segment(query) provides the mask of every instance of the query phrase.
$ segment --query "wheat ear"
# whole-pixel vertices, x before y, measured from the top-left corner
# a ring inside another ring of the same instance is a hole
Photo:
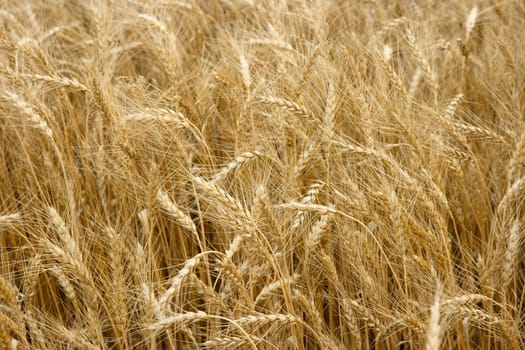
[[[196,226],[190,216],[182,211],[173,200],[171,200],[168,194],[164,190],[160,189],[157,192],[157,200],[164,211],[176,221],[179,225],[192,233],[195,237],[198,242],[200,240]]]
[[[46,120],[32,109],[31,106],[15,93],[9,91],[5,91],[2,97],[10,102],[14,106],[22,112],[28,119],[32,127],[38,129],[51,140],[53,140],[53,133]]]
[[[246,152],[236,157],[230,162],[220,169],[213,177],[210,181],[210,183],[215,183],[225,178],[229,174],[241,165],[246,163],[255,158],[262,156],[262,153],[258,151],[254,151],[252,152]]]
[[[439,283],[435,294],[434,303],[431,308],[431,310],[426,340],[426,350],[438,350],[440,346],[441,340],[440,312],[441,298],[441,287]]]

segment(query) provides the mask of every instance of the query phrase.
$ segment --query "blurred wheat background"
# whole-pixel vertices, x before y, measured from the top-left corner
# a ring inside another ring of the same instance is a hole
[[[525,254],[525,3],[520,0],[439,1],[247,0],[48,0],[3,0],[0,17],[0,349],[521,349],[525,344]]]

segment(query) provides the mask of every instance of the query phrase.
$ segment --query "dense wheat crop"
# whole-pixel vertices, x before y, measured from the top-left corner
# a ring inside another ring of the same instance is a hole
[[[463,349],[521,349],[525,344],[525,3],[521,0],[372,1],[316,0],[47,0],[0,0],[0,349]]]

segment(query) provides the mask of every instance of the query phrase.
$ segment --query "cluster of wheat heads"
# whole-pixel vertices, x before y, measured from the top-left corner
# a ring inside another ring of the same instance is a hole
[[[525,224],[525,5],[523,1],[503,1],[181,0],[143,1],[23,0],[2,2],[0,34],[0,345],[2,349],[423,349],[518,349],[524,347],[525,274],[523,248]]]

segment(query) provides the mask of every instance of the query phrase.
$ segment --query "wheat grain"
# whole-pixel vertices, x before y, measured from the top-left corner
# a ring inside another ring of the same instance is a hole
[[[38,129],[51,140],[53,139],[53,133],[46,120],[34,111],[29,104],[19,97],[16,93],[8,91],[4,91],[2,98],[6,99],[14,106],[22,112],[25,116],[29,118],[29,121],[32,126],[33,127]]]
[[[173,217],[178,224],[182,227],[186,229],[196,236],[197,241],[199,241],[199,237],[196,226],[189,215],[184,213],[176,204],[175,202],[171,200],[168,194],[164,190],[160,189],[157,192],[157,200],[164,211],[172,217]]]
[[[308,298],[302,293],[296,290],[294,292],[294,296],[305,311],[309,318],[313,324],[315,329],[319,331],[323,330],[325,328],[323,324],[323,317],[318,311],[315,305],[312,300]],[[342,349],[342,346],[335,341],[332,336],[326,334],[322,334],[319,338],[320,345],[324,348],[333,349]]]
[[[167,28],[166,24],[162,22],[157,18],[155,16],[148,14],[147,14],[142,13],[137,16],[138,17],[148,24],[155,28],[164,34],[167,34]]]
[[[297,317],[293,315],[289,314],[263,314],[259,315],[252,315],[236,319],[234,321],[238,326],[245,327],[252,326],[261,327],[268,324],[279,324],[279,323],[287,325],[298,323],[301,323],[301,320]]]
[[[481,294],[465,294],[467,295],[462,295],[451,298],[446,298],[448,299],[441,300],[440,308],[446,312],[446,310],[452,310],[456,307],[462,306],[475,305],[483,302],[492,301],[488,296]]]
[[[301,117],[312,118],[311,114],[305,106],[299,104],[299,103],[295,102],[282,98],[270,96],[261,96],[257,98],[257,102],[261,104],[274,105],[279,107],[284,110]]]
[[[317,212],[322,215],[329,213],[338,213],[335,209],[329,206],[322,205],[316,204],[307,204],[296,202],[289,202],[291,203],[277,205],[276,208],[283,209],[290,209],[295,210],[299,212]]]
[[[289,284],[293,284],[296,280],[300,278],[300,274],[295,274],[292,276],[290,276],[286,278],[282,281],[280,280],[272,282],[266,285],[259,293],[255,299],[254,304],[257,305],[258,303],[266,298],[272,293],[280,288],[282,288],[282,284],[284,283]]]
[[[525,166],[525,128],[520,134],[518,141],[516,143],[515,148],[509,161],[508,169],[507,174],[507,180],[510,185],[515,181],[521,176],[525,175],[523,170]]]
[[[280,40],[270,39],[263,39],[253,38],[248,40],[248,43],[254,45],[258,45],[274,47],[282,50],[289,51],[293,51],[293,47],[288,43],[284,41]]]
[[[212,182],[211,181],[207,181],[202,178],[198,176],[193,176],[193,180],[196,185],[203,190],[210,194],[211,196],[225,207],[228,208],[234,212],[243,214],[246,219],[250,218],[251,214],[247,210],[241,203],[225,191]]]
[[[195,285],[198,289],[198,291],[208,302],[212,308],[217,308],[224,311],[229,310],[229,307],[225,301],[221,298],[220,294],[215,291],[214,288],[206,284],[201,280],[193,273],[189,276],[191,280]]]
[[[244,337],[232,336],[223,336],[214,338],[207,341],[202,344],[203,347],[208,348],[219,348],[223,349],[228,348],[236,348],[251,344],[251,343],[258,344],[263,343],[264,340],[255,336],[250,335],[249,338]]]
[[[209,182],[213,183],[217,182],[224,178],[235,169],[249,161],[255,158],[262,156],[262,153],[258,151],[251,152],[246,152],[236,157],[230,162],[223,167],[222,167],[220,171],[215,174]]]
[[[383,54],[382,64],[388,76],[390,81],[395,88],[402,93],[403,97],[408,95],[404,84],[399,76],[395,71],[391,63],[392,55],[392,48],[388,45],[384,45]]]
[[[170,316],[165,317],[156,323],[148,326],[149,329],[158,331],[162,331],[167,329],[173,326],[178,327],[195,322],[197,322],[208,319],[209,315],[202,311],[195,312],[189,312],[181,313]]]
[[[175,112],[167,110],[166,111],[160,110],[159,112],[163,114],[139,113],[130,114],[126,115],[123,119],[127,122],[131,122],[135,121],[140,122],[147,122],[156,121],[160,123],[176,124],[177,127],[182,128],[188,128],[189,126],[188,122],[184,119],[186,119],[182,113]]]
[[[62,264],[72,269],[72,271],[80,280],[83,288],[85,288],[86,296],[86,304],[93,318],[98,308],[98,296],[93,283],[92,274],[83,261],[83,255],[75,240],[71,235],[63,219],[58,213],[56,209],[52,207],[48,207],[48,214],[52,224],[56,229],[60,236],[61,240],[65,246],[65,250],[47,239],[42,243],[49,253]],[[69,287],[66,288],[71,291]]]
[[[326,101],[325,111],[323,119],[325,130],[324,139],[327,144],[333,137],[335,126],[335,117],[337,110],[337,97],[336,90],[333,84],[330,84]]]
[[[112,317],[114,324],[114,330],[116,338],[124,338],[127,332],[128,316],[129,315],[128,308],[127,284],[126,279],[127,276],[122,259],[122,256],[125,250],[125,247],[123,243],[122,234],[118,234],[112,227],[105,228],[105,230],[109,237],[109,242],[112,247],[110,257],[110,266],[114,276],[112,283],[112,289],[111,298],[113,302],[111,307],[112,313]]]
[[[265,221],[269,225],[271,230],[275,230],[271,233],[279,235],[280,233],[280,227],[279,222],[272,211],[269,197],[267,193],[264,185],[258,185],[255,194],[254,203],[252,211],[252,216],[256,219]]]
[[[469,13],[466,20],[465,25],[465,42],[469,43],[468,42],[473,29],[475,27],[478,15],[478,7],[474,6]]]
[[[4,277],[0,276],[0,297],[6,301],[6,302],[12,306],[16,305],[17,303],[17,299],[15,290],[16,290],[14,286],[5,279]]]
[[[497,213],[501,215],[511,205],[512,201],[519,197],[525,190],[525,175],[515,181],[507,190],[499,203],[497,207]]]
[[[321,52],[321,46],[317,45],[309,57],[302,71],[301,77],[298,82],[295,89],[296,95],[300,96],[303,92],[304,87],[307,81],[311,77],[316,62]]]
[[[292,173],[295,179],[299,179],[303,174],[310,161],[311,161],[314,154],[318,146],[316,142],[312,141],[306,146],[304,150],[301,154],[297,162],[294,166]]]
[[[56,266],[53,266],[50,270],[52,274],[56,277],[58,283],[64,292],[67,298],[77,307],[77,298],[74,286],[71,283],[71,282],[61,269]]]
[[[13,224],[14,223],[18,222],[21,218],[22,217],[20,213],[13,213],[9,214],[0,214],[0,226],[8,226]]]
[[[399,27],[403,26],[408,21],[407,18],[403,17],[399,17],[392,20],[386,23],[374,36],[372,40],[376,38],[378,39],[392,32]]]
[[[419,86],[421,79],[423,75],[423,72],[420,67],[417,67],[414,73],[410,82],[407,94],[407,97],[408,101],[413,101],[415,95]]]
[[[512,225],[508,239],[507,247],[505,251],[501,278],[502,282],[502,290],[506,291],[508,286],[512,283],[517,258],[519,253],[521,240],[520,223],[519,221],[515,221]]]
[[[167,310],[169,301],[173,296],[178,295],[182,286],[182,283],[187,276],[191,274],[196,267],[200,262],[203,254],[199,254],[186,261],[183,268],[171,279],[170,286],[158,299],[157,302],[159,306],[160,311],[164,312]]]
[[[444,118],[448,120],[452,120],[461,101],[464,97],[463,93],[459,93],[452,99],[451,99],[446,108],[443,117]]]
[[[42,81],[52,88],[61,88],[66,87],[70,88],[84,91],[88,91],[87,87],[76,80],[77,79],[68,78],[61,76],[52,76],[37,74],[22,74],[21,77],[22,77],[38,81]]]
[[[305,195],[301,200],[301,204],[305,205],[312,204],[316,200],[320,190],[322,186],[318,183],[313,183],[305,194]],[[292,231],[297,229],[299,226],[303,224],[304,220],[304,210],[299,210],[293,219],[290,228]]]
[[[307,251],[307,255],[312,252],[321,241],[322,237],[326,230],[328,225],[329,215],[324,213],[319,220],[313,225],[311,231],[306,239],[305,244]],[[332,203],[328,207],[330,210],[335,211],[335,207]]]
[[[411,29],[407,29],[405,33],[410,49],[410,51],[416,60],[424,75],[432,89],[434,93],[434,97],[437,101],[437,95],[439,87],[438,85],[436,73],[432,69],[428,61],[421,49],[417,43],[413,32]]]
[[[240,62],[240,69],[242,77],[244,87],[248,92],[250,89],[252,84],[251,80],[249,63],[248,62],[245,56],[241,53],[239,58]]]
[[[523,212],[525,187],[523,101],[524,62],[522,2],[480,3],[401,1],[394,4],[373,0],[360,3],[344,1],[164,0],[71,1],[3,1],[0,18],[0,155],[0,347],[24,349],[113,349],[216,348],[329,349],[396,348],[523,349]]]
[[[440,317],[441,295],[441,287],[438,283],[438,285],[435,296],[434,304],[432,306],[430,315],[426,341],[426,350],[435,350],[439,349],[441,342],[441,332]]]

